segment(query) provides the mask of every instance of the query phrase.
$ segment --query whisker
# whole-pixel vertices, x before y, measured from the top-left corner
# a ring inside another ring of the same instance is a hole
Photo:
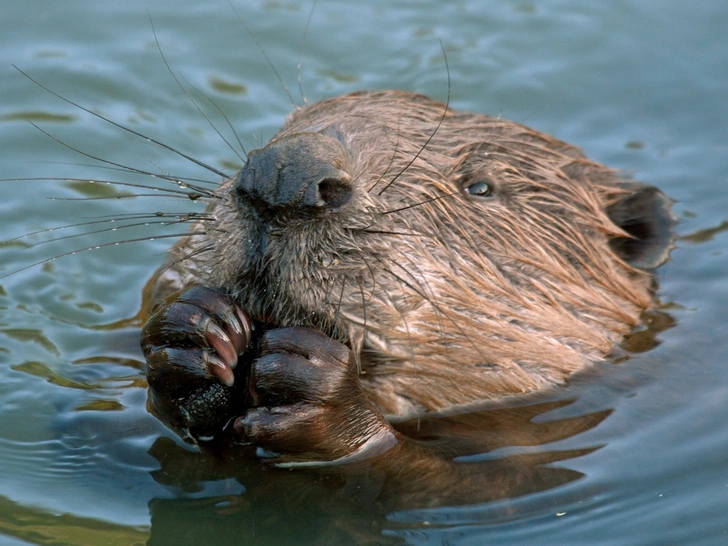
[[[362,301],[362,322],[361,326],[366,333],[367,325],[367,300],[361,280],[362,279],[357,278],[356,280],[358,285]],[[356,354],[354,361],[356,367],[356,371],[359,376],[362,372],[361,359],[359,354]]]
[[[168,212],[154,211],[156,212],[132,213],[125,213],[93,216],[88,217],[95,220],[108,219],[134,219],[158,217],[189,217],[189,219],[195,219],[199,217],[206,220],[214,220],[214,217],[207,215],[204,211],[200,213],[192,211],[178,212]]]
[[[205,235],[205,232],[184,232],[182,233],[161,235],[157,236],[136,238],[113,242],[106,243],[78,249],[57,255],[31,264],[22,268],[0,275],[0,280],[16,274],[44,264],[49,263],[57,259],[97,249],[131,243],[152,241],[158,239],[187,237],[197,235]]]
[[[100,169],[122,172],[129,172],[128,169],[121,168],[104,165],[92,164],[73,162],[49,161],[38,161],[35,163],[43,164],[72,166],[77,167],[90,167],[96,169]],[[171,179],[176,182],[178,181],[189,182],[197,182],[212,185],[214,184],[217,186],[218,182],[213,182],[208,180],[191,177],[187,177],[172,175],[170,174]],[[57,178],[50,178],[54,180]]]
[[[159,194],[147,194],[141,193],[139,194],[124,194],[112,196],[84,197],[75,198],[57,197],[46,197],[46,199],[54,201],[86,201],[109,200],[117,200],[141,197],[153,197],[155,198],[164,197],[168,199],[180,199],[196,201],[201,197],[197,194],[189,194],[185,196],[175,195],[160,196]],[[203,198],[203,202],[211,202],[207,199]]]
[[[333,326],[331,330],[335,332],[338,328],[339,319],[342,305],[346,282],[346,280],[343,276],[341,279],[341,289],[333,321]]]
[[[179,218],[174,222],[165,222],[168,224],[200,220],[213,220],[213,217],[207,217],[193,213],[155,213],[139,214],[121,215],[126,217],[113,216],[95,220],[66,225],[34,231],[8,240],[0,241],[0,245],[4,245],[9,243],[45,233],[50,233],[67,229],[101,224],[106,223],[113,223],[119,221],[150,219],[157,219],[161,217]],[[61,237],[33,244],[31,247],[61,239],[66,237]],[[149,223],[166,223],[161,221],[155,222],[144,222],[132,225],[145,225]],[[129,224],[125,224],[118,227],[125,227]],[[98,232],[89,232],[82,235],[84,235]],[[114,231],[112,229],[103,231]]]
[[[63,101],[101,120],[163,148],[225,179],[229,178],[226,174],[210,166],[159,141],[114,121],[58,94],[42,84],[41,83],[13,64],[12,66],[28,79],[49,93]],[[83,154],[90,158],[101,160],[87,154]],[[105,162],[110,164],[122,167],[124,167],[110,162]]]
[[[178,86],[184,93],[197,110],[221,139],[238,158],[242,161],[244,160],[237,151],[220,132],[181,83],[172,70],[161,48],[153,21],[150,13],[148,12],[150,23],[158,51],[163,62],[167,70]]]
[[[325,295],[324,295],[322,308],[328,309],[329,305],[332,305],[332,301],[331,296],[335,287],[335,283],[332,282],[327,285]],[[322,317],[321,321],[321,325],[319,327],[323,330],[331,330],[331,338],[335,333],[335,329],[334,325],[326,317]],[[305,277],[302,273],[299,277],[300,281],[304,281]],[[307,290],[312,290],[312,288],[308,286]]]
[[[188,259],[204,253],[214,249],[214,244],[211,243],[202,247],[195,249],[178,259],[174,261],[165,267],[158,271],[156,275],[147,283],[147,287],[152,286],[153,282],[157,280],[163,274],[172,268],[178,265]]]
[[[444,111],[437,125],[427,140],[420,149],[406,166],[377,194],[380,195],[385,191],[403,174],[407,171],[418,158],[432,140],[437,132],[438,132],[449,110],[449,107],[451,95],[451,83],[449,66],[442,40],[440,40],[440,44],[446,66],[447,76],[447,96]]]
[[[67,235],[53,238],[35,243],[28,247],[31,248],[64,240],[117,231],[127,228],[156,225],[169,226],[187,223],[192,220],[188,219],[187,220],[169,221],[156,221],[138,222],[130,224],[125,224],[117,226],[111,228],[107,228],[76,234]]]
[[[441,199],[458,195],[458,193],[450,193],[441,195],[416,203],[399,208],[379,213],[382,215],[386,215],[395,213],[410,209],[429,203],[437,201]]]
[[[0,182],[40,181],[76,182],[94,184],[129,187],[153,190],[157,192],[163,192],[170,195],[162,195],[163,197],[184,196],[192,200],[196,200],[195,194],[192,194],[182,189],[164,188],[159,188],[154,186],[148,185],[125,182],[109,180],[81,178],[53,177],[22,177],[18,178],[10,178],[0,179]],[[214,193],[209,192],[209,190],[203,189],[207,197],[213,197]],[[186,186],[196,190],[199,188],[191,186]]]
[[[450,316],[435,302],[411,283],[409,282],[393,271],[385,264],[378,260],[382,263],[383,269],[416,293],[431,305],[433,309],[441,314],[449,321],[470,344],[481,357],[485,360],[488,358],[481,352],[479,347],[475,344],[455,320]],[[401,269],[405,269],[403,267],[395,262],[391,262]]]
[[[248,153],[241,140],[237,132],[227,116],[217,103],[182,76],[185,82],[196,92],[210,103],[218,112],[223,118],[236,139],[244,155],[247,157]],[[245,158],[243,157],[233,149],[233,151],[242,162],[245,162]],[[232,146],[221,136],[221,137],[232,150]]]
[[[398,314],[399,314],[402,320],[403,325],[404,325],[407,337],[407,343],[409,348],[414,379],[417,379],[417,363],[415,358],[414,345],[410,328],[409,324],[402,310],[398,310]],[[392,274],[391,270],[387,271]],[[398,280],[398,282],[402,282]]]
[[[374,189],[384,178],[388,173],[393,164],[397,154],[399,146],[401,133],[400,131],[401,113],[398,117],[397,126],[397,138],[394,149],[387,167],[377,180],[367,192],[368,193],[374,190]],[[377,194],[379,195],[388,187],[392,184],[393,181],[389,182],[385,188]]]
[[[431,286],[427,276],[417,264],[406,253],[401,250],[397,249],[398,254],[402,257],[419,276],[420,280],[407,269],[398,263],[399,267],[406,273],[409,275],[412,280],[422,287],[423,293],[429,292],[429,296],[425,296],[428,302],[435,299],[435,293]],[[435,308],[439,330],[444,331],[438,310]]]
[[[424,234],[420,232],[412,232],[408,233],[404,232],[399,232],[383,230],[356,229],[351,231],[355,231],[359,233],[376,234],[398,236],[423,236]]]
[[[317,0],[314,0],[311,7],[303,33],[298,50],[298,55],[296,68],[297,78],[297,82],[303,105],[306,105],[307,103],[301,80],[301,56],[308,33],[309,27],[317,4]]]
[[[240,24],[242,25],[249,37],[254,43],[264,58],[279,82],[293,107],[298,109],[298,106],[295,102],[289,90],[283,81],[279,73],[265,51],[262,47],[259,42],[245,22],[243,20],[240,14],[231,1],[229,1],[229,4]]]
[[[214,191],[196,186],[190,186],[186,183],[166,176],[119,164],[93,155],[76,148],[55,137],[34,123],[29,121],[35,128],[59,144],[79,154],[90,158],[105,164],[119,167],[127,172],[144,175],[151,177],[169,181],[174,183],[181,187],[189,187],[209,196],[215,196]]]

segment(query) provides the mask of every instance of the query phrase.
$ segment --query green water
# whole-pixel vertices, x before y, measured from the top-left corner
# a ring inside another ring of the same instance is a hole
[[[80,252],[0,278],[0,543],[15,544],[304,544],[308,543],[525,544],[728,544],[728,235],[724,226],[728,219],[728,40],[728,5],[723,1],[541,1],[318,1],[304,44],[302,39],[311,3],[294,1],[235,2],[236,9],[282,77],[290,98],[226,1],[26,2],[3,3],[0,32],[0,149],[4,178],[53,177],[57,180],[0,182],[0,240],[103,216],[162,210],[196,210],[194,203],[149,197],[80,201],[59,200],[123,195],[124,188],[68,182],[62,178],[101,178],[149,184],[155,181],[111,170],[44,135],[25,120],[84,153],[145,170],[215,180],[202,169],[59,100],[14,69],[13,64],[59,94],[231,174],[241,163],[173,81],[160,56],[151,21],[163,53],[176,75],[216,101],[249,150],[266,141],[301,97],[296,67],[300,57],[302,94],[310,101],[358,89],[404,88],[445,100],[448,74],[440,43],[447,53],[453,106],[520,121],[582,147],[592,157],[658,187],[675,200],[681,238],[670,262],[659,270],[662,330],[656,347],[592,377],[577,378],[519,426],[539,428],[539,423],[578,423],[578,434],[544,437],[529,449],[506,445],[471,462],[486,472],[521,454],[547,462],[523,466],[516,477],[534,476],[517,494],[494,490],[459,503],[438,502],[438,491],[428,492],[431,507],[379,484],[308,473],[278,473],[257,467],[234,473],[181,448],[144,409],[143,371],[135,321],[143,286],[172,242],[170,238]],[[51,257],[115,240],[147,236],[151,228],[143,227],[31,247],[33,243],[76,231],[49,232],[0,246],[1,275]],[[202,98],[215,126],[232,140],[224,119]]]

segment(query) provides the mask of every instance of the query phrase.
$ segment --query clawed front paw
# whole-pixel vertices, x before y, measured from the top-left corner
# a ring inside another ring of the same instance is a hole
[[[218,434],[232,417],[243,413],[244,393],[237,392],[245,389],[245,382],[237,386],[236,369],[240,356],[244,354],[251,340],[251,322],[245,313],[225,293],[202,287],[195,287],[180,294],[157,309],[142,330],[141,345],[147,361],[147,378],[150,390],[148,401],[149,411],[188,441],[208,440]]]
[[[261,341],[261,355],[253,362],[248,382],[254,406],[234,422],[234,429],[249,443],[277,457],[275,461],[279,463],[325,462],[350,460],[358,455],[369,456],[385,450],[397,443],[395,432],[362,392],[354,363],[348,348],[316,330],[300,327],[292,327],[268,331]]]
[[[277,464],[290,464],[343,462],[385,451],[397,443],[396,433],[363,393],[349,348],[319,331],[302,327],[281,328],[267,331],[260,341],[257,359],[253,360],[251,320],[224,292],[195,286],[159,307],[143,328],[141,342],[147,360],[148,410],[187,441],[197,442],[214,439],[235,418],[233,429],[245,444],[251,445],[274,457]]]

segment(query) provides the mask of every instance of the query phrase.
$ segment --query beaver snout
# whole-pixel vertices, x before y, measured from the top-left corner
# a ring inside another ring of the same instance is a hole
[[[349,203],[353,194],[351,170],[351,160],[347,151],[338,140],[319,133],[298,133],[274,141],[263,148],[250,153],[246,164],[235,179],[235,191],[244,204],[253,208],[263,219],[268,221],[285,211],[286,216],[299,212],[309,215],[340,209]]]

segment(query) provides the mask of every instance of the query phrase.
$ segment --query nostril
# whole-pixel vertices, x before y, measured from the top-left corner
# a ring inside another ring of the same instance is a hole
[[[250,153],[246,164],[235,180],[235,188],[240,198],[241,205],[254,209],[257,213],[273,217],[282,213],[287,217],[299,213],[305,215],[321,213],[347,205],[353,197],[354,189],[350,173],[351,159],[348,152],[339,141],[317,133],[297,133],[273,141],[264,148]]]
[[[352,196],[352,188],[348,181],[335,178],[326,178],[318,182],[318,193],[321,200],[330,208],[338,208],[348,203]]]

